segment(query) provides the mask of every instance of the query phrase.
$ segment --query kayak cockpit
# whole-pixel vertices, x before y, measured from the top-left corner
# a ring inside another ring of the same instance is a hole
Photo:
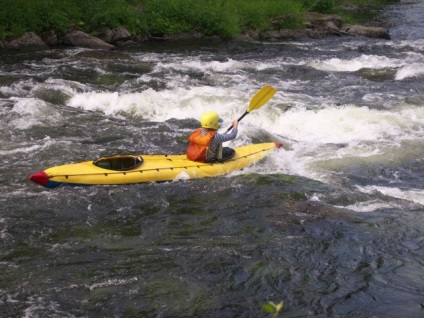
[[[116,155],[112,156],[101,157],[93,161],[93,164],[98,167],[110,170],[121,171],[131,170],[136,168],[143,164],[143,159],[141,156],[131,155]]]

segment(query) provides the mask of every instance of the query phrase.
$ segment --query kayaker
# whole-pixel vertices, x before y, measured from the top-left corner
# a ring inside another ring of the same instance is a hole
[[[219,134],[217,131],[222,120],[216,112],[208,111],[203,113],[200,119],[201,128],[196,129],[188,138],[189,144],[186,154],[188,159],[194,161],[210,163],[219,162],[223,162],[231,158],[235,155],[234,149],[227,147],[223,147],[222,143],[236,138],[238,131],[238,122],[235,118],[232,123],[232,131],[228,134]]]

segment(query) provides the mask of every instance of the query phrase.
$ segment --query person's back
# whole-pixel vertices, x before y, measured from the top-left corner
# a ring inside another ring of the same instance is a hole
[[[186,153],[188,159],[195,161],[212,163],[215,162],[222,162],[231,158],[235,155],[235,151],[233,149],[226,147],[222,147],[222,143],[236,138],[238,131],[238,121],[233,119],[233,128],[230,134],[218,134],[217,131],[219,127],[219,123],[222,122],[217,113],[209,111],[203,114],[200,119],[201,128],[197,129],[189,136],[188,140],[190,143]]]

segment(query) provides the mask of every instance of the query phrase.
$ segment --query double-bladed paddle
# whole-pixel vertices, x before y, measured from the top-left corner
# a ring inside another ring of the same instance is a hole
[[[269,100],[274,96],[277,91],[276,89],[269,85],[266,85],[260,89],[252,98],[249,105],[248,109],[246,111],[238,120],[239,121],[245,117],[248,113],[252,111],[260,108]],[[234,127],[230,126],[226,132],[227,133]]]

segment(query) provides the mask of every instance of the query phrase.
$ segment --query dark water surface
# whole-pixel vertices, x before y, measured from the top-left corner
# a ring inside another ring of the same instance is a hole
[[[397,24],[391,31],[392,40],[339,37],[308,41],[273,43],[160,43],[109,53],[75,49],[30,53],[0,53],[0,284],[0,317],[268,317],[261,307],[268,301],[285,302],[281,317],[424,317],[424,74],[423,1],[390,6],[384,14]],[[258,164],[243,171],[216,178],[118,186],[62,187],[50,191],[29,182],[28,175],[54,165],[92,159],[105,154],[128,153],[184,153],[188,133],[196,127],[200,113],[211,109],[221,113],[226,125],[245,111],[253,94],[265,84],[272,84],[279,92],[265,106],[242,119],[238,138],[230,146],[269,141],[283,141],[287,147]]]

